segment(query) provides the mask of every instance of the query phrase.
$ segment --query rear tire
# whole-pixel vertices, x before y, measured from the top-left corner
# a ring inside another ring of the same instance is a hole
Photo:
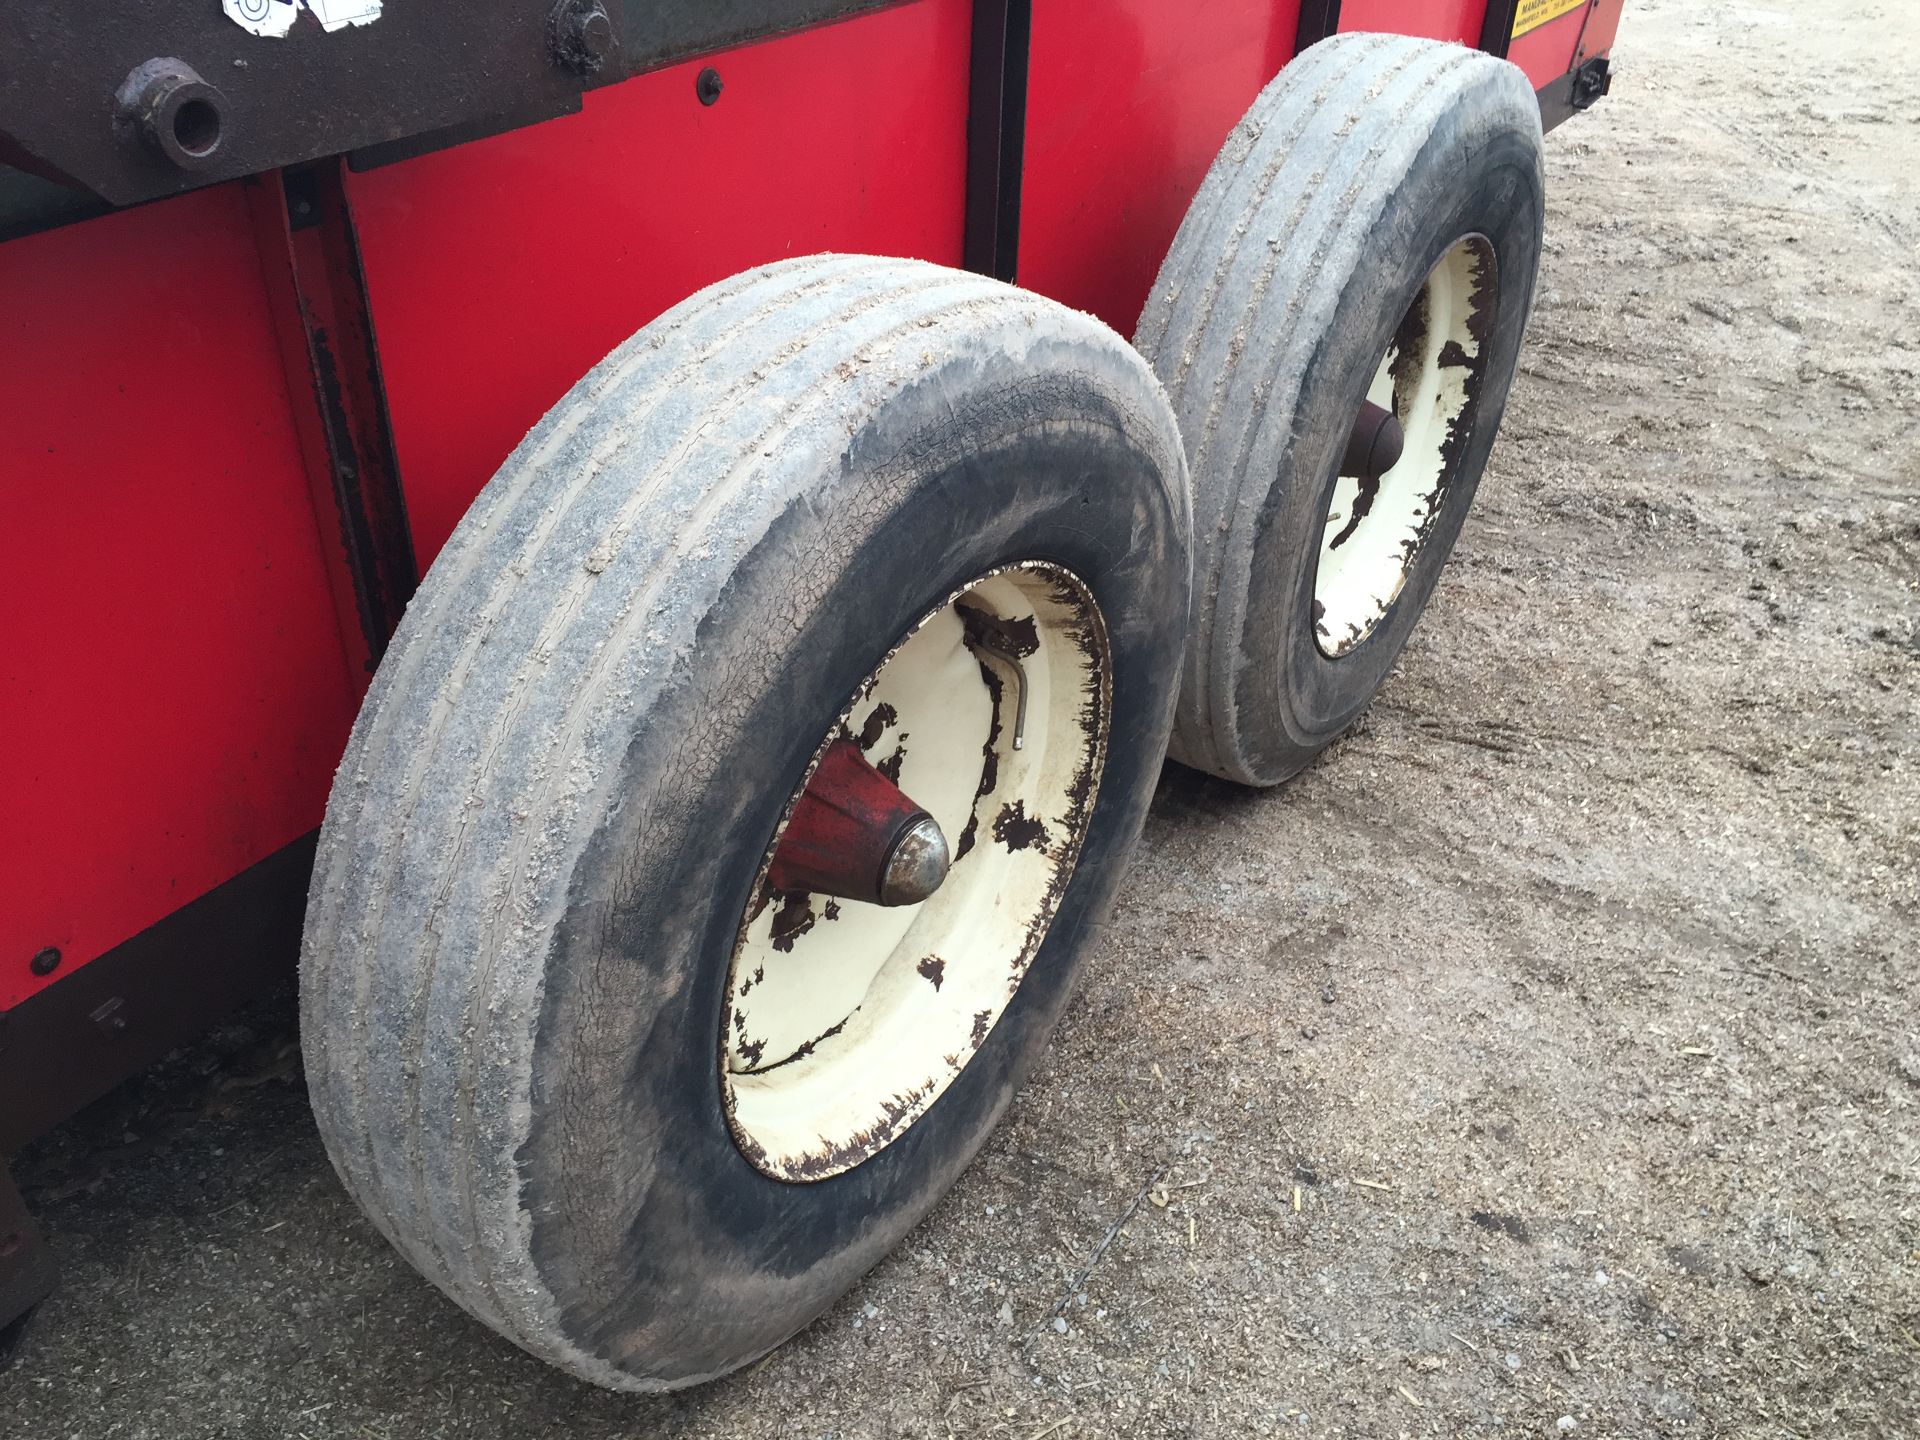
[[[822,255],[735,277],[682,303],[606,358],[544,419],[475,502],[409,608],[360,716],[331,798],[312,886],[302,971],[303,1037],[315,1113],[335,1168],[383,1234],[464,1308],[522,1347],[596,1383],[623,1389],[666,1389],[716,1377],[763,1354],[826,1308],[924,1216],[977,1150],[1042,1049],[1145,815],[1171,721],[1190,579],[1183,460],[1165,399],[1136,352],[1093,320],[996,282],[913,262]],[[784,812],[827,736],[903,636],[989,571],[1025,561],[1072,572],[1104,614],[1111,694],[1104,768],[1057,895],[995,1019],[980,1024],[937,1098],[827,1179],[791,1184],[732,1131],[721,1079],[730,964]]]
[[[1354,33],[1312,46],[1261,93],[1217,157],[1181,226],[1145,308],[1135,341],[1169,391],[1187,449],[1194,494],[1196,569],[1194,617],[1171,753],[1184,763],[1245,784],[1272,785],[1296,773],[1358,717],[1390,670],[1430,593],[1461,525],[1499,424],[1531,302],[1541,243],[1543,200],[1540,118],[1534,93],[1517,67],[1453,44]],[[1379,381],[1409,430],[1410,457],[1387,474],[1408,492],[1365,520],[1336,474],[1358,407]],[[1385,361],[1452,266],[1459,299],[1478,309],[1456,317],[1468,364],[1436,323],[1429,356],[1436,401],[1416,377],[1394,380]],[[1423,419],[1433,438],[1430,462],[1411,488],[1414,425]]]

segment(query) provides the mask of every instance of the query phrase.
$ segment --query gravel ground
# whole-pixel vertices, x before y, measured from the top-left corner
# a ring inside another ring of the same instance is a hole
[[[68,1278],[0,1387],[0,1433],[24,1436],[933,1436],[1920,1435],[1920,1035],[1913,964],[1920,806],[1913,747],[1920,674],[1920,189],[1920,13],[1893,0],[1632,0],[1614,98],[1551,137],[1549,251],[1532,341],[1480,503],[1401,671],[1361,727],[1295,784],[1258,796],[1169,769],[1135,872],[1049,1062],[947,1204],[829,1315],[750,1374],[665,1400],[591,1392],[494,1339],[418,1279],[353,1211],[327,1165],[306,1112],[289,1007],[269,1008],[120,1092],[21,1158],[16,1171],[63,1257]]]

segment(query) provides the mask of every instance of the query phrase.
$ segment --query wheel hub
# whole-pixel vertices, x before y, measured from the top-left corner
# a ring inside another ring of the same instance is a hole
[[[768,882],[776,892],[820,894],[891,907],[920,903],[931,896],[945,878],[950,864],[949,846],[937,822],[868,761],[855,740],[844,736],[830,743],[796,805],[768,869]]]

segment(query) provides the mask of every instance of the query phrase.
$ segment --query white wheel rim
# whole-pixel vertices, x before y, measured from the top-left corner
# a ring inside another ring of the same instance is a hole
[[[987,573],[922,618],[873,672],[816,751],[814,764],[843,732],[858,739],[870,760],[939,823],[955,856],[941,888],[921,904],[889,908],[818,896],[775,894],[766,883],[771,846],[733,952],[720,1045],[720,1074],[730,1127],[743,1154],[762,1172],[790,1182],[821,1179],[854,1167],[906,1132],[960,1074],[1002,1015],[1043,939],[1077,859],[1103,767],[1111,706],[1108,646],[1101,614],[1084,582],[1062,567],[1030,561]],[[1019,678],[1010,662],[968,642],[966,612],[993,617],[1014,640],[1027,698],[1022,747],[1013,748]],[[805,778],[786,807],[790,817]]]
[[[1494,251],[1486,237],[1472,235],[1459,240],[1432,269],[1376,369],[1366,399],[1393,412],[1405,435],[1401,459],[1375,481],[1340,475],[1329,502],[1315,577],[1314,614],[1316,644],[1331,659],[1350,653],[1372,634],[1399,596],[1443,502],[1471,428],[1497,296]]]

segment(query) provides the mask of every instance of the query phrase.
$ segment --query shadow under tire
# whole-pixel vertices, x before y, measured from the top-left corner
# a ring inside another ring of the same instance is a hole
[[[302,962],[302,1032],[313,1107],[333,1165],[373,1222],[434,1284],[514,1343],[596,1384],[641,1391],[693,1384],[752,1362],[818,1315],[922,1219],[976,1152],[1045,1045],[1146,813],[1169,729],[1191,583],[1187,503],[1179,438],[1158,386],[1136,352],[1094,320],[993,281],[915,262],[821,255],[739,275],[685,301],[608,356],[542,420],[479,497],[428,574],[377,674],[337,776],[320,842]],[[1103,615],[1104,763],[1081,817],[1076,854],[1000,1010],[924,1111],[850,1166],[803,1184],[771,1174],[730,1127],[721,1068],[735,957],[788,802],[880,663],[963,588],[1025,563],[1021,576],[1071,574]]]
[[[1192,629],[1171,752],[1182,763],[1243,784],[1273,785],[1298,772],[1360,715],[1386,677],[1430,595],[1466,513],[1498,428],[1529,312],[1541,248],[1544,194],[1538,101],[1517,67],[1456,45],[1396,36],[1351,33],[1313,45],[1266,87],[1228,138],[1185,217],[1144,309],[1135,340],[1166,388],[1182,429],[1193,487],[1196,580]],[[1360,404],[1371,397],[1406,423],[1408,455],[1367,489],[1338,473]]]

